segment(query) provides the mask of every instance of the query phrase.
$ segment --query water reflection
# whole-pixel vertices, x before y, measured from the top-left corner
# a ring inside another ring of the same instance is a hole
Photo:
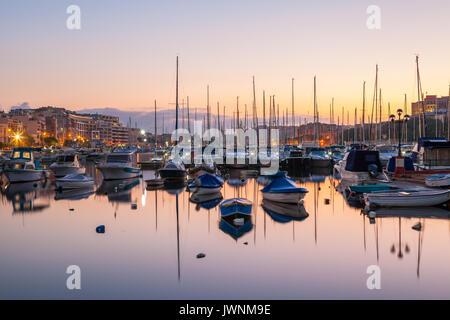
[[[9,244],[0,246],[0,254],[6,263],[0,266],[0,298],[33,297],[65,298],[67,293],[58,289],[64,281],[58,273],[70,264],[80,264],[90,276],[80,295],[84,298],[124,298],[123,291],[131,298],[268,298],[370,298],[374,295],[365,287],[367,265],[379,264],[387,280],[377,298],[442,298],[450,295],[450,278],[447,274],[450,261],[450,211],[439,208],[377,209],[375,218],[371,219],[349,204],[344,194],[339,192],[343,186],[330,175],[311,174],[295,178],[300,186],[309,189],[302,206],[263,201],[260,191],[262,186],[253,172],[232,170],[220,193],[201,196],[187,192],[184,184],[167,184],[158,190],[146,190],[142,179],[103,182],[95,168],[89,167],[86,172],[95,177],[97,189],[57,192],[51,184],[32,183],[3,186],[0,205],[0,241]],[[252,201],[252,214],[242,220],[221,218],[219,207],[221,200],[241,197]],[[17,280],[12,274],[24,277],[28,274],[36,274],[47,282],[39,284]],[[106,225],[107,232],[102,238],[95,234],[95,226]],[[237,292],[230,278],[237,279],[243,288]],[[13,217],[21,212],[27,223]],[[422,227],[418,232],[411,228],[419,222]],[[206,258],[196,259],[197,253],[206,253]],[[135,209],[123,204],[134,203]],[[67,211],[69,202],[74,212]],[[23,214],[29,212],[41,213],[30,215]]]

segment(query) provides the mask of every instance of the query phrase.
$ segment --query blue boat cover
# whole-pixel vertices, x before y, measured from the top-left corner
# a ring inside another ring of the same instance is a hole
[[[285,172],[281,172],[277,178],[275,179],[268,185],[261,190],[261,192],[266,193],[306,193],[309,191],[304,188],[302,188],[298,187],[294,181],[286,177],[286,176]]]
[[[379,152],[371,150],[351,150],[347,156],[345,170],[353,172],[367,172],[369,164],[373,164],[377,165],[379,171],[381,172],[382,168],[381,163],[379,159]]]
[[[191,187],[197,187],[210,188],[214,188],[221,187],[223,184],[223,179],[219,176],[215,174],[213,174],[205,173],[196,178],[194,182],[188,186]]]
[[[414,168],[413,160],[409,157],[405,157],[404,160],[404,166],[406,171],[412,171],[416,170]],[[392,173],[396,172],[395,171],[396,164],[395,162],[395,158],[393,157],[391,158],[390,158],[387,169],[387,172]]]

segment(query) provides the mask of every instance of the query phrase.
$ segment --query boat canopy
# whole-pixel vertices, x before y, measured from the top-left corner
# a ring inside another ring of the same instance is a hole
[[[183,163],[179,162],[176,162],[172,160],[169,160],[165,166],[164,168],[167,169],[176,169],[184,171],[185,169]]]
[[[376,164],[380,172],[382,167],[379,157],[379,152],[371,150],[361,150],[355,149],[357,150],[352,150],[347,154],[346,161],[346,166],[344,170],[354,172],[368,172],[368,166],[372,164]]]
[[[286,177],[286,176],[285,172],[279,172],[281,173],[277,174],[278,177],[274,179],[271,183],[262,189],[261,192],[266,193],[306,193],[309,191],[305,189],[298,187],[294,181]]]
[[[417,148],[418,153],[422,148],[430,150],[437,149],[441,149],[450,148],[450,142],[445,139],[439,138],[429,138],[423,137],[425,138],[419,138]]]
[[[197,178],[195,182],[196,186],[207,188],[214,188],[221,187],[223,184],[223,179],[220,177],[214,174],[204,173],[206,174],[203,174],[198,177]]]
[[[109,154],[108,155],[106,161],[108,163],[126,163],[131,161],[129,153],[111,153]]]

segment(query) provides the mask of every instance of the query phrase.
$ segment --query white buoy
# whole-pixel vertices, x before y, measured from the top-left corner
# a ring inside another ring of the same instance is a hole
[[[371,218],[375,218],[376,216],[376,212],[374,211],[369,211],[368,215],[370,219]]]

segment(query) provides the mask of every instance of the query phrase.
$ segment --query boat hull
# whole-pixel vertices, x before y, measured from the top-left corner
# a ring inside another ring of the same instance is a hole
[[[139,168],[129,167],[123,167],[105,166],[101,166],[97,168],[101,171],[104,180],[113,180],[128,179],[138,177],[142,174]]]
[[[165,169],[163,168],[158,171],[162,179],[167,179],[180,180],[185,178],[186,176],[186,171],[182,170]]]
[[[427,207],[440,205],[450,201],[450,190],[446,190],[441,192],[417,193],[406,193],[408,192],[400,193],[378,193],[370,193],[364,195],[364,199],[366,206],[393,207]]]
[[[449,174],[445,174],[445,175],[439,177],[435,177],[431,176],[426,179],[425,180],[425,184],[430,187],[445,187],[450,186],[450,176]]]
[[[57,190],[58,189],[74,189],[89,188],[94,186],[94,182],[93,180],[91,181],[57,181],[55,182]]]
[[[232,205],[226,206],[220,206],[220,209],[222,217],[236,217],[244,215],[245,216],[251,215],[251,210],[252,206],[250,205],[244,205],[237,203]]]
[[[211,194],[219,193],[220,192],[222,187],[196,187],[194,192],[198,195],[202,195]]]
[[[264,192],[266,193],[262,193],[264,201],[265,200],[267,200],[275,202],[283,203],[296,204],[300,202],[305,196],[305,193],[291,192],[293,193],[276,193]]]
[[[19,169],[5,169],[3,172],[7,179],[9,183],[31,182],[41,180],[45,178],[45,173],[41,170]]]
[[[71,174],[81,174],[85,173],[85,168],[70,166],[59,166],[57,167],[52,167],[50,168],[53,173],[55,177],[62,177]]]
[[[346,169],[339,165],[335,165],[334,168],[339,174],[342,180],[351,180],[355,181],[360,180],[365,180],[370,178],[370,176],[368,172],[355,172],[344,170]]]

